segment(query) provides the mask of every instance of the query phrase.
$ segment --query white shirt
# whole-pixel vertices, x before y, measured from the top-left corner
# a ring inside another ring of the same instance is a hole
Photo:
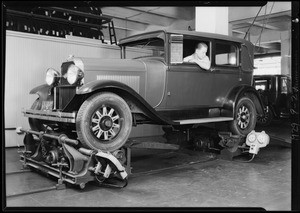
[[[202,68],[208,70],[210,67],[210,61],[208,57],[209,56],[206,56],[202,59],[200,59],[195,53],[191,55],[184,58],[183,61],[183,62],[187,62],[196,63]]]

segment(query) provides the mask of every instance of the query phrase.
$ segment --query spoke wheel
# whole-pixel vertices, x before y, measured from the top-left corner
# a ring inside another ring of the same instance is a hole
[[[244,97],[239,99],[236,105],[235,110],[235,118],[231,123],[230,128],[233,133],[237,135],[241,135],[245,136],[251,132],[255,127],[257,118],[256,111],[254,104],[251,99],[247,98],[248,97]]]
[[[273,114],[270,108],[268,107],[267,107],[263,110],[265,111],[265,115],[263,116],[258,116],[257,119],[257,124],[261,126],[266,126],[270,125],[273,119]]]
[[[126,102],[119,96],[113,93],[106,92],[93,95],[86,100],[79,109],[76,120],[76,127],[78,138],[84,147],[91,149],[97,150],[108,151],[112,151],[116,150],[121,147],[125,144],[131,132],[132,124],[132,117],[130,109]]]
[[[111,140],[117,136],[119,132],[121,126],[120,125],[120,116],[118,112],[113,108],[109,106],[104,105],[95,111],[96,112],[92,115],[91,122],[91,131],[92,133],[98,140],[103,141],[107,141]]]
[[[247,128],[250,122],[250,113],[248,108],[246,107],[248,106],[242,105],[238,110],[237,115],[237,119],[239,128],[243,130]]]

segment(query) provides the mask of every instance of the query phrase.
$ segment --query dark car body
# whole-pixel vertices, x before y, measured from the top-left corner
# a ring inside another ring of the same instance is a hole
[[[289,76],[285,75],[255,75],[253,78],[253,85],[260,95],[266,109],[266,114],[265,112],[266,117],[262,117],[261,119],[258,119],[258,123],[262,125],[269,125],[273,118],[290,118],[290,107],[291,85],[291,80]]]
[[[161,30],[136,35],[120,40],[119,44],[121,55],[121,59],[107,59],[75,57],[70,57],[66,62],[62,63],[60,72],[49,67],[46,73],[46,83],[30,90],[30,94],[38,94],[37,98],[30,109],[23,110],[24,115],[28,117],[30,128],[24,138],[25,151],[22,157],[24,164],[49,174],[69,183],[77,184],[83,189],[86,182],[93,180],[101,184],[106,178],[113,177],[126,178],[124,167],[130,174],[130,151],[128,147],[131,143],[126,143],[129,137],[133,126],[141,124],[155,124],[173,128],[184,129],[195,128],[202,124],[221,122],[223,127],[235,135],[246,137],[255,128],[257,117],[264,116],[264,106],[259,94],[252,85],[253,81],[253,45],[248,41],[223,35],[186,31],[165,31]],[[183,58],[192,54],[199,42],[207,43],[208,49],[207,55],[211,62],[210,70],[205,70],[193,63],[183,63]]]
[[[58,128],[60,132],[75,137],[77,132],[79,140],[83,140],[84,134],[91,134],[91,138],[102,144],[108,144],[120,135],[118,130],[112,130],[113,125],[122,129],[121,120],[114,124],[114,119],[118,118],[122,110],[115,110],[114,103],[110,106],[110,114],[105,106],[92,115],[85,115],[83,107],[95,99],[87,101],[98,94],[108,93],[116,95],[120,99],[124,100],[130,111],[130,126],[149,123],[153,124],[178,126],[183,125],[216,122],[228,122],[230,129],[234,134],[247,135],[255,126],[256,120],[253,116],[264,114],[262,102],[256,90],[252,87],[253,73],[253,45],[245,40],[222,35],[187,31],[166,31],[160,30],[136,35],[120,40],[119,45],[121,49],[121,59],[71,58],[62,64],[61,69],[53,85],[43,85],[33,89],[30,93],[39,95],[37,102],[30,110],[25,110],[24,114],[29,118],[32,127],[40,131],[42,127],[37,125],[46,125]],[[182,62],[183,57],[193,54],[195,45],[200,41],[209,45],[207,54],[211,61],[211,70],[204,70],[196,64]],[[78,80],[72,86],[68,81],[68,71],[72,65],[72,69],[78,69]],[[90,126],[91,130],[80,130],[89,121],[78,121],[78,114],[80,117],[93,116]],[[121,138],[123,142],[111,147],[102,147],[110,151],[118,148],[126,142],[129,134]],[[87,141],[83,143],[85,147],[94,149],[95,145],[86,145],[91,143]],[[112,113],[119,111],[117,115]]]

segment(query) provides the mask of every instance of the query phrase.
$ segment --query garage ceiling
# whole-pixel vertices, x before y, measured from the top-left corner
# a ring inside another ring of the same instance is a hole
[[[280,39],[280,33],[286,31],[290,31],[291,27],[291,10],[279,11],[274,9],[274,13],[269,10],[269,12],[264,14],[263,9],[259,16],[258,14],[254,22],[254,16],[246,18],[235,18],[235,20],[229,20],[232,31],[232,36],[241,38],[245,37],[247,31],[249,31],[246,39],[250,39],[251,42],[257,46],[255,54],[280,54],[281,50]],[[102,7],[101,9],[103,14],[115,17],[114,18],[115,28],[117,29],[126,31],[126,35],[136,32],[147,30],[148,27],[154,25],[161,28],[165,28],[180,20],[189,21],[193,21],[195,17],[195,7]],[[242,14],[245,11],[250,9],[246,7],[241,7],[239,13]],[[234,12],[236,8],[229,7],[229,13],[234,10]],[[257,11],[260,7],[256,7]]]
[[[258,16],[254,22],[254,18],[250,18],[229,22],[232,26],[232,35],[236,37],[244,38],[249,29],[249,36],[247,36],[247,40],[250,37],[251,42],[256,45],[256,54],[275,54],[281,52],[281,33],[287,31],[291,31],[291,11],[287,11],[283,12],[276,13],[266,16]]]
[[[156,26],[164,28],[170,26],[175,22],[181,20],[189,21],[194,20],[195,14],[195,7],[102,7],[101,9],[103,14],[114,17],[113,21],[114,21],[115,28],[125,30],[129,35],[135,32],[144,31],[151,26]]]
[[[256,54],[280,54],[281,50],[281,33],[285,31],[290,31],[291,27],[291,7],[282,7],[283,3],[277,3],[277,10],[275,5],[273,12],[271,12],[275,3],[268,13],[263,8],[257,7],[241,7],[237,8],[233,7],[229,7],[229,21],[232,31],[232,36],[242,38],[244,38],[248,31],[247,39],[257,46],[256,50]],[[112,7],[100,7],[103,18],[105,17],[112,18],[118,39],[137,33],[153,29],[163,29],[171,26],[174,29],[180,27],[186,30],[194,30],[195,22],[195,7],[167,7],[163,6],[143,7],[132,6],[120,7],[116,6]],[[249,9],[253,9],[254,13],[249,14],[245,18],[245,14],[249,13]],[[255,18],[257,11],[260,8],[262,12]],[[103,30],[104,37],[108,38],[106,33]],[[87,24],[96,24],[95,20],[93,23],[84,23]],[[88,18],[91,13],[86,12]],[[94,28],[90,28],[88,31],[92,31]],[[273,4],[268,4],[269,8]],[[90,37],[95,37],[95,35],[91,35]]]

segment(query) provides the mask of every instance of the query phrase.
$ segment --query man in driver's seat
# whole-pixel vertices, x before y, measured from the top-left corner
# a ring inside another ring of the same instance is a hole
[[[183,62],[187,62],[196,63],[202,68],[208,70],[210,69],[211,63],[209,59],[206,55],[208,47],[205,43],[198,43],[195,49],[195,51],[192,55],[188,56],[183,59]]]

